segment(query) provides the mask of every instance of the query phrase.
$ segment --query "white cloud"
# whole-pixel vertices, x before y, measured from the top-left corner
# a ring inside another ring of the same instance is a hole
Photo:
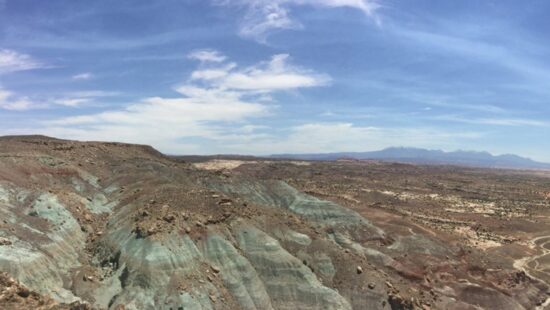
[[[28,55],[19,53],[15,51],[6,49],[0,49],[0,74],[5,73],[35,69],[40,68],[45,67]]]
[[[176,89],[184,97],[168,98],[158,97],[146,98],[117,110],[109,110],[99,113],[65,117],[46,122],[40,130],[44,134],[71,139],[86,140],[102,140],[149,144],[169,153],[196,153],[201,151],[184,139],[200,138],[202,143],[208,144],[207,140],[220,141],[234,141],[238,139],[245,141],[269,137],[264,133],[258,133],[266,128],[249,122],[270,115],[276,107],[272,102],[266,104],[264,100],[272,94],[281,91],[324,85],[329,77],[288,63],[288,55],[276,55],[270,60],[245,68],[239,68],[234,63],[225,63],[225,56],[215,50],[207,57],[193,57],[201,62],[198,69],[191,74],[187,81]],[[86,102],[84,96],[76,96],[58,100],[57,104],[76,106]],[[212,55],[216,55],[216,61],[212,61]]]
[[[213,69],[207,69],[203,70],[198,70],[193,72],[191,78],[191,79],[196,80],[210,80],[217,79],[225,77],[228,73],[227,70]]]
[[[76,107],[86,103],[88,103],[92,100],[89,98],[67,98],[63,99],[58,99],[53,102],[56,104],[71,107]]]
[[[248,91],[267,92],[279,90],[287,90],[299,88],[314,87],[326,85],[330,83],[330,77],[324,74],[319,74],[312,71],[289,64],[289,55],[285,54],[280,54],[272,57],[270,61],[264,62],[257,65],[242,69],[237,69],[233,63],[228,65],[212,68],[202,68],[193,72],[191,76],[193,80],[202,80],[222,89],[238,91]]]
[[[274,30],[295,29],[301,28],[303,26],[291,17],[291,6],[304,5],[319,7],[337,8],[338,7],[346,7],[359,10],[371,17],[378,23],[378,19],[375,14],[376,10],[380,8],[377,0],[214,0],[214,2],[220,5],[245,7],[247,11],[241,24],[239,32],[241,36],[255,39],[259,41],[265,41],[268,34]]]
[[[114,92],[95,90],[91,90],[89,91],[79,91],[67,92],[56,98],[49,98],[47,101],[51,104],[59,105],[67,107],[71,107],[75,108],[84,105],[90,106],[95,103],[98,98],[111,97],[115,97],[121,94],[118,92]]]
[[[15,111],[25,111],[30,110],[50,108],[56,105],[68,107],[76,107],[93,102],[95,98],[104,97],[110,97],[120,95],[116,92],[94,91],[70,92],[64,95],[66,96],[55,98],[45,98],[39,99],[35,98],[31,100],[29,97],[19,95],[12,91],[0,87],[0,109]]]
[[[74,75],[72,77],[73,80],[88,80],[93,78],[94,77],[92,73],[86,72],[87,73],[82,73]]]
[[[199,137],[203,139],[213,138],[225,131],[221,129],[227,123],[239,122],[251,117],[257,117],[267,114],[268,108],[259,104],[235,100],[227,100],[221,99],[216,102],[207,103],[195,100],[195,98],[182,98],[172,99],[155,97],[127,106],[124,110],[114,111],[107,111],[102,113],[64,118],[49,122],[45,131],[50,134],[70,138],[84,140],[101,140],[151,144],[167,152],[188,152],[186,145],[177,140],[188,137]]]
[[[367,15],[371,16],[381,7],[378,1],[370,0],[301,0],[297,0],[296,3],[300,3],[320,6],[333,7],[348,7],[358,9],[362,11]]]
[[[41,68],[45,68],[45,66],[31,57],[30,55],[19,53],[15,51],[7,49],[0,49],[0,75],[13,72],[29,70]],[[47,106],[46,104],[39,104],[34,102],[29,98],[25,96],[20,96],[13,92],[0,87],[0,109],[15,111],[22,111],[39,108],[43,108]]]
[[[211,67],[202,67],[201,69],[193,71],[191,75],[191,80],[213,80],[222,78],[228,75],[231,70],[235,69],[237,65],[234,63],[229,63],[229,64],[218,66],[220,67],[209,66]]]
[[[266,37],[270,31],[284,29],[296,29],[302,27],[300,23],[292,20],[289,16],[288,9],[275,1],[271,3],[252,4],[241,25],[239,32],[241,36],[253,38],[261,41],[265,41]]]
[[[15,111],[23,111],[32,109],[40,107],[43,107],[43,105],[39,105],[32,102],[29,98],[25,97],[21,97],[10,91],[0,88],[0,109]]]
[[[226,57],[217,51],[209,49],[201,49],[203,50],[198,50],[191,52],[188,56],[188,58],[198,60],[202,62],[212,62],[217,63],[222,62],[226,60]]]

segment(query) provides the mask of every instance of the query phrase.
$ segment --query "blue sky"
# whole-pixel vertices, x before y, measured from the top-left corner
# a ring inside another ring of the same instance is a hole
[[[497,1],[249,0],[86,1],[82,0],[0,0],[0,134],[44,134],[68,139],[117,141],[150,144],[167,153],[205,154],[222,153],[260,154],[375,150],[390,146],[409,146],[448,150],[486,150],[496,154],[514,153],[550,162],[550,19],[550,1]]]

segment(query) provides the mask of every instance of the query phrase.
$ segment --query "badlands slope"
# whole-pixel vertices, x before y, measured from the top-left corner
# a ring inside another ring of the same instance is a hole
[[[442,223],[418,219],[406,205],[399,212],[399,192],[367,187],[364,192],[339,190],[354,174],[384,168],[399,179],[399,166],[381,164],[376,166],[348,163],[310,163],[286,161],[262,161],[198,164],[167,157],[150,147],[115,143],[77,142],[37,136],[0,138],[0,271],[6,273],[0,287],[0,308],[17,309],[37,308],[54,309],[293,309],[531,309],[547,301],[548,286],[544,278],[535,275],[536,268],[528,265],[530,257],[537,257],[543,264],[545,252],[520,238],[508,242],[497,238],[491,243],[445,227],[445,221],[461,223],[467,220],[439,217]],[[452,202],[449,195],[431,199],[433,208],[454,207],[468,211],[477,207],[462,201]],[[363,175],[349,185],[362,187],[368,178]],[[408,193],[412,200],[422,196]],[[482,204],[479,208],[497,208]]]

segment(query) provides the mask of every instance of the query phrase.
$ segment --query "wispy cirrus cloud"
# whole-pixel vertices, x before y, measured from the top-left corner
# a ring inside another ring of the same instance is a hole
[[[100,97],[113,97],[121,95],[121,94],[122,93],[113,91],[93,90],[87,90],[85,91],[74,91],[66,93],[67,98],[68,97],[83,97],[87,98]]]
[[[210,49],[202,49],[200,50],[196,50],[188,54],[188,58],[191,59],[198,60],[202,62],[211,62],[218,63],[222,62],[226,60],[226,56],[223,55],[218,51]]]
[[[101,98],[114,97],[121,95],[121,93],[117,92],[113,92],[97,90],[89,90],[87,91],[77,91],[67,92],[56,97],[57,98],[47,100],[50,106],[55,105],[74,108],[80,107],[85,105],[88,106],[96,104],[96,100]]]
[[[214,4],[245,8],[246,12],[240,25],[239,33],[241,36],[251,38],[259,41],[264,42],[269,34],[274,31],[289,29],[298,29],[302,27],[301,23],[291,17],[291,6],[309,6],[330,8],[345,7],[360,10],[368,16],[375,19],[378,24],[379,21],[375,13],[381,6],[377,0],[236,0],[214,0]]]
[[[466,140],[474,140],[482,137],[483,133],[470,131],[456,132],[426,127],[388,127],[366,126],[357,125],[349,122],[312,122],[289,127],[285,134],[265,136],[243,142],[242,138],[231,141],[219,141],[225,144],[223,148],[236,151],[246,149],[249,153],[258,154],[293,153],[312,153],[379,150],[386,147],[394,145],[454,149]]]
[[[0,88],[0,109],[8,110],[13,111],[24,111],[42,107],[46,106],[43,104],[38,104],[34,102],[29,98],[25,96],[19,96],[15,93],[11,91],[4,89]]]
[[[85,73],[80,73],[72,76],[71,78],[74,80],[89,80],[93,78],[95,76],[92,73],[88,72],[83,72]]]
[[[408,92],[404,92],[402,96],[410,100],[430,106],[430,108],[436,107],[445,108],[461,111],[469,111],[491,113],[503,113],[507,112],[504,108],[491,104],[475,104],[460,102],[461,100],[465,100],[467,99],[453,97],[453,96],[437,94],[430,94],[415,90],[409,90]]]
[[[479,61],[501,67],[506,69],[532,81],[542,81],[546,84],[550,79],[550,67],[546,66],[545,62],[538,59],[525,50],[525,45],[533,49],[532,54],[541,53],[540,46],[526,40],[514,38],[515,42],[511,42],[505,31],[500,30],[490,33],[493,37],[498,38],[497,43],[486,39],[487,33],[483,30],[474,28],[463,34],[444,30],[449,27],[444,23],[440,25],[443,31],[431,31],[396,25],[388,28],[389,33],[407,40],[407,42],[416,44],[423,49],[430,47],[430,52],[435,54],[456,55],[471,61]]]
[[[3,74],[12,72],[44,68],[44,64],[40,63],[29,55],[17,52],[13,50],[5,49],[0,49],[0,74]]]
[[[59,106],[75,108],[87,104],[93,103],[94,99],[102,96],[96,96],[92,93],[86,92],[78,92],[66,94],[67,95],[51,98],[30,98],[27,96],[22,96],[14,92],[0,87],[0,109],[12,111],[17,111],[21,112],[40,109],[50,109]]]
[[[506,126],[525,126],[546,127],[550,126],[549,122],[542,121],[534,119],[522,118],[514,118],[502,117],[498,118],[492,117],[467,117],[456,115],[440,115],[433,118],[437,120],[448,121],[461,123],[483,125]]]
[[[13,50],[5,49],[0,49],[0,75],[8,74],[19,71],[23,71],[41,68],[47,67],[29,55],[17,52]],[[24,111],[47,106],[44,104],[35,102],[26,96],[22,96],[10,90],[3,88],[0,84],[0,109],[15,111]]]

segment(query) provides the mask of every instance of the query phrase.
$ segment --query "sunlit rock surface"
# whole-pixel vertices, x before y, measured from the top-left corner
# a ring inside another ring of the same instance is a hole
[[[472,265],[470,256],[479,255],[480,262],[490,259],[481,252],[466,252],[460,245],[420,231],[414,225],[405,223],[403,229],[388,230],[361,213],[333,201],[302,192],[283,180],[261,177],[262,162],[254,162],[254,170],[248,173],[246,164],[239,165],[235,171],[202,170],[186,163],[168,158],[146,146],[106,143],[82,143],[38,137],[0,138],[0,270],[8,273],[30,289],[62,303],[81,302],[100,309],[118,309],[119,304],[128,309],[386,309],[440,308],[529,309],[545,300],[547,285],[499,262],[501,269]],[[291,169],[312,169],[305,165],[295,166]]]

